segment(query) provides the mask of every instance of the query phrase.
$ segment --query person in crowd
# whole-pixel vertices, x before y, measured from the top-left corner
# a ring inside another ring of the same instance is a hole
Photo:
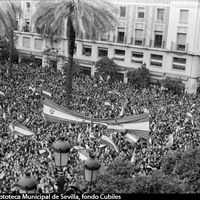
[[[41,67],[36,68],[24,63],[13,65],[13,79],[8,81],[7,77],[1,74],[0,83],[0,90],[5,94],[5,98],[0,97],[0,179],[0,193],[15,193],[17,189],[16,184],[26,170],[31,171],[32,176],[38,180],[38,193],[49,193],[54,192],[58,189],[56,183],[58,171],[54,164],[53,152],[52,145],[55,140],[61,136],[65,136],[70,142],[72,147],[78,145],[84,147],[88,152],[91,151],[95,152],[96,157],[105,167],[119,157],[130,161],[134,152],[135,154],[134,163],[137,168],[137,173],[143,175],[154,169],[159,169],[163,156],[173,150],[185,150],[198,147],[200,140],[199,134],[200,126],[200,106],[199,95],[184,94],[176,95],[171,92],[162,91],[158,86],[152,86],[148,88],[140,89],[133,85],[118,81],[111,83],[107,81],[103,81],[95,77],[83,76],[76,75],[73,80],[73,92],[71,100],[70,109],[86,116],[93,116],[93,118],[103,119],[106,118],[111,119],[119,117],[121,109],[122,103],[126,102],[125,109],[123,115],[128,116],[143,114],[148,111],[150,116],[150,130],[149,137],[151,140],[144,142],[141,138],[134,145],[126,141],[124,137],[126,133],[109,130],[104,125],[97,125],[92,128],[93,137],[91,137],[89,124],[83,124],[73,123],[69,124],[45,122],[42,113],[44,96],[41,91],[46,90],[52,94],[51,100],[60,105],[66,106],[65,99],[65,75],[59,71],[52,73],[47,71],[43,71]],[[68,185],[76,185],[80,180],[84,180],[84,176],[80,172],[83,168],[83,163],[79,158],[77,150],[71,148],[70,154],[69,165],[64,171],[67,175]],[[19,123],[23,125],[36,134],[30,137],[23,137],[11,134],[7,129],[11,122],[14,124]],[[119,149],[119,154],[110,147],[100,147],[101,137],[104,134],[111,137]],[[39,150],[48,148],[51,153],[49,156],[42,156]],[[169,136],[173,133],[173,143],[169,145]],[[111,105],[105,105],[105,101],[109,101]],[[117,91],[117,93],[109,92],[110,91]]]

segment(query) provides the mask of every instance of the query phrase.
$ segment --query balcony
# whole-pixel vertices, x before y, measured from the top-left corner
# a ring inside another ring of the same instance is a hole
[[[114,35],[112,39],[112,40],[109,41],[115,43],[126,44],[127,42],[127,37],[119,37],[115,35]],[[109,38],[110,38],[110,37],[109,36]]]
[[[155,48],[159,48],[164,49],[166,45],[165,42],[166,41],[154,40],[150,40],[150,44],[149,47]]]
[[[23,25],[23,32],[30,32],[31,28],[29,25],[25,25],[24,27]]]
[[[177,43],[173,42],[171,42],[171,51],[179,52],[186,53],[188,52],[188,43],[182,44]]]
[[[145,39],[135,38],[131,37],[131,45],[141,46],[145,46]]]

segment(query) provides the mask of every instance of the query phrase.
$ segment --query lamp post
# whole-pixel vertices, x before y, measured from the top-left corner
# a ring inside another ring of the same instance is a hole
[[[58,187],[58,193],[63,194],[61,193],[71,194],[71,192],[83,193],[80,189],[74,186],[69,186],[66,188],[64,187],[66,183],[64,174],[62,170],[62,167],[64,167],[68,165],[69,154],[71,146],[67,140],[66,142],[64,137],[61,137],[61,139],[53,143],[54,154],[55,160],[55,165],[61,169],[61,173],[57,181]],[[95,155],[91,153],[88,159],[84,162],[85,179],[86,182],[89,182],[89,193],[91,193],[92,183],[96,181],[100,166],[101,166],[100,162],[94,159]],[[36,193],[37,187],[37,181],[32,176],[31,178],[31,173],[27,171],[23,177],[19,180],[17,184],[19,191],[19,193],[27,193],[32,194]]]
[[[54,155],[55,161],[55,165],[61,168],[67,166],[69,157],[70,147],[71,149],[69,142],[64,140],[66,139],[63,137],[61,137],[60,140],[57,141],[53,143]]]
[[[95,155],[94,154],[90,154],[90,157],[86,160],[84,164],[85,174],[85,179],[88,183],[89,181],[89,193],[91,193],[92,183],[96,181],[97,180],[97,176],[99,171],[100,166],[101,166],[100,162],[94,159],[95,157]]]
[[[32,194],[36,193],[37,187],[37,182],[35,178],[31,177],[31,173],[27,171],[23,177],[21,177],[17,184],[19,191],[20,195],[21,194],[25,193]]]
[[[64,140],[66,139],[63,137],[61,137],[60,140],[57,141],[53,143],[54,155],[55,161],[55,165],[61,169],[61,174],[58,179],[57,181],[58,185],[58,193],[63,193],[64,189],[65,181],[65,177],[63,173],[62,172],[62,167],[63,167],[67,166],[69,157],[70,147],[71,149],[69,142]]]

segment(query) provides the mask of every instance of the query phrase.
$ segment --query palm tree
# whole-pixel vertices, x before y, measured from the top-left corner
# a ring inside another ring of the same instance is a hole
[[[21,16],[21,5],[19,2],[11,1],[2,1],[0,4],[0,25],[1,29],[0,33],[0,37],[8,40],[9,42],[9,79],[13,78],[12,77],[12,62],[14,45],[14,30],[16,29],[17,25],[17,20],[16,22],[17,16],[17,15]]]
[[[36,11],[33,17],[33,21],[36,26],[41,30],[43,36],[48,35],[51,41],[54,36],[57,36],[58,40],[65,36],[65,24],[66,22],[67,31],[66,33],[68,41],[68,63],[68,67],[66,81],[66,103],[69,107],[72,90],[73,73],[73,58],[75,46],[75,41],[76,37],[83,35],[88,39],[97,39],[100,33],[105,33],[111,30],[115,29],[117,9],[111,4],[107,1],[99,0],[61,0],[63,1],[49,2],[41,1],[37,4]]]

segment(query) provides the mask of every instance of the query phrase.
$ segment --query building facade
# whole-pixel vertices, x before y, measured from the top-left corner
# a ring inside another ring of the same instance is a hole
[[[196,92],[198,85],[200,85],[200,11],[200,0],[109,0],[114,4],[118,6],[119,10],[118,23],[114,32],[110,32],[99,36],[98,40],[93,41],[84,39],[84,36],[76,39],[76,49],[74,57],[78,60],[80,65],[84,67],[85,71],[89,74],[94,75],[95,71],[95,64],[101,57],[106,56],[113,58],[117,64],[128,69],[133,68],[139,68],[144,62],[150,71],[152,80],[160,80],[168,77],[181,78],[188,92],[192,93]],[[31,55],[35,58],[41,60],[43,66],[48,65],[53,65],[60,69],[67,60],[67,38],[64,36],[61,42],[54,42],[53,49],[49,49],[49,42],[42,37],[31,23],[31,17],[35,10],[36,1],[22,1],[22,7],[24,12],[22,18],[18,20],[18,30],[15,31],[18,38],[16,45],[19,50],[21,58],[24,55]],[[127,82],[126,74],[128,70],[123,72],[124,81]]]

